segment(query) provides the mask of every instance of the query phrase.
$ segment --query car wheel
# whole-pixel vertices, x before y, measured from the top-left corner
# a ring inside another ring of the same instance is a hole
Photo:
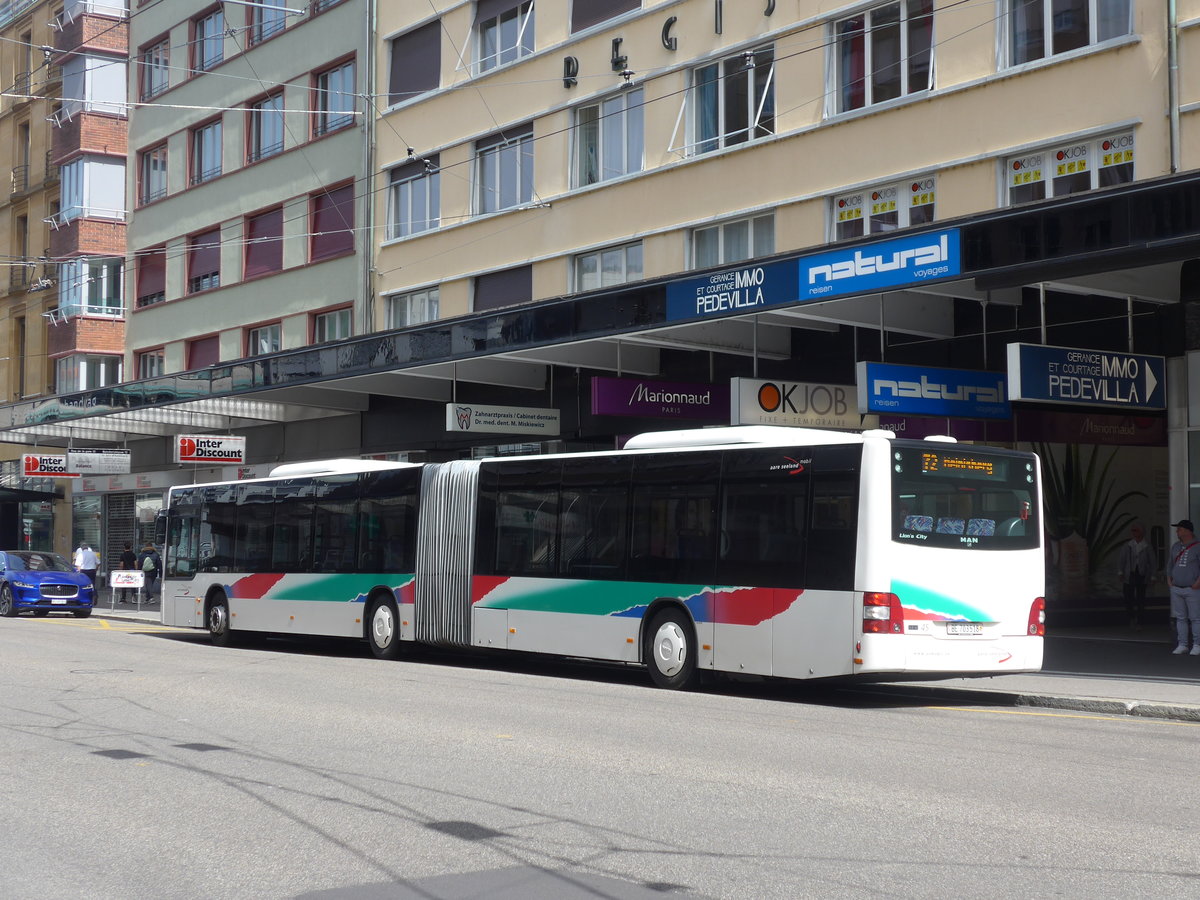
[[[232,646],[234,641],[232,632],[228,601],[223,593],[218,592],[211,598],[207,616],[207,624],[211,639],[214,645],[221,647]]]
[[[42,609],[33,609],[33,615],[40,618],[48,616],[50,610]]]
[[[15,617],[17,613],[11,587],[6,583],[0,587],[0,617]]]
[[[91,616],[92,612],[92,607],[87,607],[74,610],[73,612],[75,617],[80,618],[86,618]]]
[[[658,687],[677,690],[689,688],[695,685],[698,679],[696,645],[694,630],[687,616],[677,608],[667,608],[655,615],[644,633],[643,658],[653,681]]]
[[[378,659],[397,660],[402,656],[402,645],[397,607],[393,599],[381,593],[373,597],[367,622],[367,636],[373,653]]]

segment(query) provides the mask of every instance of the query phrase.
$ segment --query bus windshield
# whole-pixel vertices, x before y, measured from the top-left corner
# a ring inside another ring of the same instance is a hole
[[[974,448],[893,446],[893,540],[901,543],[967,549],[994,550],[1030,549],[1039,545],[1039,512],[1037,508],[1037,463],[1032,456],[1002,454]]]

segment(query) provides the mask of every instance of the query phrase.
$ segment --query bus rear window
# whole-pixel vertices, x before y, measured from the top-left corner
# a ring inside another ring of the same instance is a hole
[[[909,448],[894,446],[893,451],[893,540],[906,544],[988,550],[1025,549],[1039,546],[1040,515],[1037,506],[1037,463],[1032,456],[999,454],[970,448]]]

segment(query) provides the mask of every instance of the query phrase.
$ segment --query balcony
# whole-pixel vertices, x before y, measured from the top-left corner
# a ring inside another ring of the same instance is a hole
[[[12,170],[11,187],[10,192],[12,196],[25,193],[29,187],[29,164],[16,165]]]
[[[45,155],[45,172],[44,181],[47,183],[58,182],[60,175],[60,167],[53,162],[55,156],[53,150],[48,150]]]
[[[11,292],[23,291],[27,289],[31,281],[33,267],[29,266],[14,266],[10,268],[9,288]]]

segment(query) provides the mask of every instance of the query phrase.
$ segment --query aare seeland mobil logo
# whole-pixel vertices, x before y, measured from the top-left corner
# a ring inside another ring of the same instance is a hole
[[[960,236],[957,229],[941,232],[927,233],[821,254],[801,260],[801,287],[804,298],[828,297],[912,284],[959,275],[961,271]]]

